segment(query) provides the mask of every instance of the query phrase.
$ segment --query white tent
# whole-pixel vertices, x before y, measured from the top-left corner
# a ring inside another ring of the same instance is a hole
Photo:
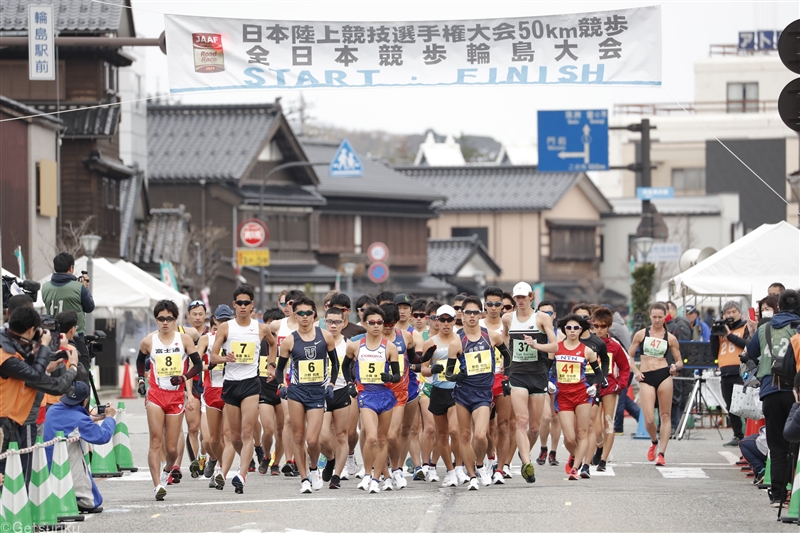
[[[688,295],[700,295],[720,297],[729,296],[745,296],[753,302],[766,296],[768,286],[772,283],[779,282],[790,288],[796,289],[800,287],[800,230],[783,221],[776,224],[765,224],[719,251],[715,254],[682,273],[675,276],[667,283],[670,297],[676,298]]]
[[[142,288],[147,290],[153,296],[159,300],[164,299],[168,299],[174,301],[183,314],[187,308],[191,298],[175,290],[150,274],[131,263],[123,260],[119,260],[112,264],[116,268],[127,274],[140,283]]]

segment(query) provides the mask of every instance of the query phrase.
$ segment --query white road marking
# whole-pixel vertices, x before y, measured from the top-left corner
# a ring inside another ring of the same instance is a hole
[[[719,451],[721,452],[717,452],[726,459],[729,463],[729,464],[734,465],[739,461],[739,456],[727,451]]]
[[[615,476],[615,474],[612,466],[607,464],[605,472],[599,472],[597,471],[595,466],[590,466],[590,472],[592,476],[599,476],[597,477],[604,476]]]
[[[331,497],[295,498],[271,499],[243,500],[206,501],[200,502],[188,502],[165,504],[157,502],[147,505],[139,505],[125,504],[118,506],[121,508],[134,509],[138,508],[163,507],[182,507],[203,506],[226,505],[235,505],[259,503],[278,503],[301,502],[340,501],[364,501],[367,496],[347,498]],[[406,496],[402,496],[394,492],[392,500],[403,499],[429,499],[431,495]]]
[[[703,479],[708,477],[701,468],[683,468],[659,467],[658,470],[665,479]]]

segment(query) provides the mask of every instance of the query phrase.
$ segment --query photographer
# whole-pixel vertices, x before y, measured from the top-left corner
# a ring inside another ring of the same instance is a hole
[[[58,313],[69,310],[75,311],[78,317],[77,334],[74,340],[80,355],[80,361],[87,370],[90,365],[90,356],[85,340],[85,313],[90,313],[96,308],[89,288],[89,277],[83,274],[80,279],[74,276],[74,258],[70,253],[62,252],[53,259],[54,273],[50,280],[42,286],[42,298],[47,312],[54,316]]]
[[[760,392],[766,424],[766,432],[771,461],[771,487],[770,496],[772,506],[779,507],[786,496],[786,485],[789,479],[790,467],[788,460],[790,447],[789,443],[784,437],[784,427],[794,400],[792,393],[794,379],[796,372],[793,345],[790,340],[797,332],[797,328],[800,323],[800,296],[795,290],[786,290],[779,296],[779,307],[781,311],[773,316],[770,321],[758,327],[757,333],[752,336],[740,358],[741,361],[751,367],[755,364],[755,374],[761,384]]]
[[[115,417],[116,411],[111,405],[106,405],[104,415],[90,414],[86,409],[89,403],[90,387],[82,382],[76,382],[71,393],[65,395],[49,411],[44,427],[44,441],[52,440],[58,431],[63,431],[66,438],[78,436],[83,440],[67,444],[71,475],[78,509],[84,513],[101,513],[103,499],[93,479],[89,468],[85,461],[82,441],[96,445],[108,443],[111,439],[116,427]],[[53,447],[46,447],[48,466],[52,467]]]
[[[714,322],[711,331],[711,350],[716,356],[721,375],[720,385],[726,409],[730,408],[734,384],[744,385],[739,372],[740,361],[739,357],[747,345],[747,341],[750,336],[747,326],[747,322],[743,320],[738,302],[728,301],[723,306],[723,320]],[[741,418],[729,413],[729,419],[734,435],[732,440],[723,445],[729,447],[737,446],[744,437]]]
[[[0,453],[5,452],[10,441],[20,441],[20,430],[32,408],[37,391],[25,386],[25,381],[38,381],[43,377],[51,355],[48,345],[50,341],[50,332],[41,330],[41,318],[32,307],[21,307],[14,310],[9,319],[8,328],[0,333],[0,379],[0,407],[0,427],[3,431],[2,447]],[[0,474],[5,472],[5,458],[0,463]]]

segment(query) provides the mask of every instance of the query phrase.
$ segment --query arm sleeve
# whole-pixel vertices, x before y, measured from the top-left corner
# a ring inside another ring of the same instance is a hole
[[[336,350],[334,347],[334,350],[327,352],[328,356],[331,361],[331,369],[330,382],[331,384],[335,383],[339,375],[340,365]]]
[[[503,362],[504,368],[508,368],[511,363],[511,354],[506,345],[502,344],[495,348],[499,351],[503,358]]]
[[[401,380],[401,376],[400,369],[398,361],[393,361],[389,363],[392,376],[392,383],[399,383]]]
[[[288,359],[289,358],[279,357],[276,369],[276,379],[278,384],[280,385],[284,384],[284,372]]]
[[[95,308],[95,304],[93,298],[91,294],[87,288],[81,284],[81,303],[82,309],[84,313],[89,313],[93,312]],[[95,332],[90,332],[88,333],[92,334]]]
[[[110,441],[113,435],[116,425],[114,418],[106,417],[100,425],[94,423],[87,413],[85,416],[81,416],[79,423],[79,430],[81,438],[91,444],[104,444]]]
[[[45,378],[39,381],[25,383],[27,385],[36,390],[53,395],[62,395],[67,392],[77,376],[77,367],[72,367],[63,372],[59,377],[45,376]]]
[[[343,375],[346,382],[351,383],[355,380],[352,373],[352,366],[355,360],[348,357],[345,357],[343,362],[342,369]]]
[[[617,382],[620,390],[626,389],[630,381],[630,364],[627,355],[620,345],[618,345],[612,350],[615,364],[619,370],[619,374],[617,378]]]
[[[145,374],[145,362],[148,356],[148,355],[140,350],[138,354],[136,364],[138,377],[143,378]]]
[[[589,363],[592,368],[594,371],[596,376],[599,376],[601,381],[605,378],[605,374],[601,366],[598,362],[597,360],[594,361]]]
[[[448,358],[445,370],[445,378],[448,379],[454,375],[455,373],[455,368],[456,358]]]
[[[189,358],[193,364],[192,368],[184,375],[187,381],[192,379],[200,373],[202,369],[202,361],[197,351],[188,355]],[[138,360],[137,362],[137,368],[138,366]]]
[[[800,442],[800,411],[799,409],[800,403],[795,402],[792,406],[784,427],[783,435],[786,440],[793,443]]]

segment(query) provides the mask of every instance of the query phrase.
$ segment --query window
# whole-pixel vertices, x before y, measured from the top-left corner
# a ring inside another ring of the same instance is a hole
[[[118,68],[115,66],[108,63],[104,63],[104,74],[105,90],[106,94],[111,95],[117,95],[119,86],[118,81]]]
[[[102,180],[103,202],[102,208],[102,220],[103,236],[115,237],[119,234],[120,218],[120,209],[119,186],[118,182],[113,179],[104,177]]]
[[[451,237],[470,237],[477,234],[479,239],[488,250],[488,227],[453,227],[451,230]]]
[[[705,168],[672,168],[672,185],[675,190],[676,194],[681,194],[685,195],[692,194],[705,194],[706,190],[706,177]]]
[[[734,113],[758,112],[758,107],[759,98],[757,82],[737,82],[727,84],[727,113]]]
[[[550,259],[562,261],[590,261],[597,258],[596,241],[596,228],[593,226],[550,226]]]

